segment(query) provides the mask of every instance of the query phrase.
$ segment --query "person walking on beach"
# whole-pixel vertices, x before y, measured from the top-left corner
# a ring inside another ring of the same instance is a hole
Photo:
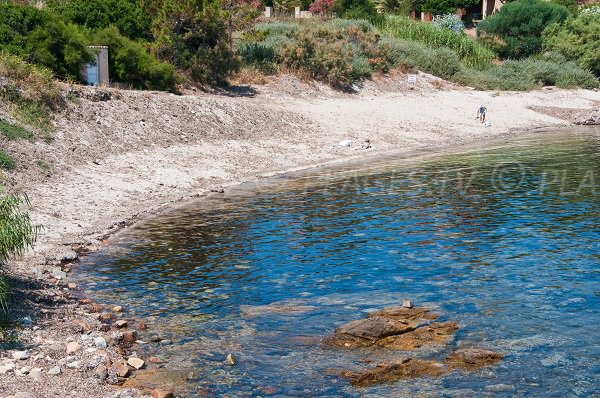
[[[477,113],[477,117],[480,121],[482,123],[486,122],[485,121],[487,109],[482,103],[479,108]]]

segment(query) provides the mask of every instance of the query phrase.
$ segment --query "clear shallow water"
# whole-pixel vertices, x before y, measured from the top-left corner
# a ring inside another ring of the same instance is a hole
[[[219,396],[421,396],[512,396],[579,397],[600,396],[600,162],[600,129],[585,129],[566,132],[541,133],[433,154],[381,159],[364,164],[314,170],[275,179],[196,202],[147,221],[119,235],[107,248],[84,259],[78,273],[92,298],[125,305],[133,316],[150,320],[153,330],[172,340],[174,344],[142,348],[167,359],[169,367],[196,371],[186,390],[193,397],[197,388]],[[328,375],[327,368],[363,368],[365,359],[382,362],[407,353],[370,349],[351,351],[331,349],[297,338],[301,336],[324,336],[340,324],[363,317],[368,310],[398,304],[403,297],[437,309],[443,320],[457,320],[461,327],[450,347],[431,348],[409,354],[426,358],[441,358],[456,346],[480,346],[507,354],[500,365],[472,373],[453,373],[437,379],[427,378],[357,390],[338,377]],[[259,306],[281,301],[311,307],[305,312],[247,316],[242,306]],[[236,353],[240,364],[227,368],[221,363],[228,353]]]

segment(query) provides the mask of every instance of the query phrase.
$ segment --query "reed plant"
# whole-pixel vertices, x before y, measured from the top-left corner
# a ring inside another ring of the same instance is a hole
[[[33,246],[40,228],[32,223],[28,214],[25,208],[29,206],[29,201],[26,195],[22,195],[6,193],[0,198],[0,260],[3,264],[11,257],[15,255],[21,255],[29,248]],[[9,289],[8,282],[4,276],[0,274],[0,307],[6,314]]]
[[[385,33],[397,38],[421,43],[432,48],[440,48],[445,47],[455,51],[461,60],[461,62],[467,66],[482,69],[488,68],[495,57],[494,52],[462,33],[458,33],[451,30],[438,27],[432,24],[411,20],[407,17],[395,16],[388,16],[382,25],[381,30]]]

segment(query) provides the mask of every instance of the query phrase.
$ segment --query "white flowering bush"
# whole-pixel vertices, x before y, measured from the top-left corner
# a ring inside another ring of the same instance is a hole
[[[438,27],[442,29],[448,29],[453,31],[457,33],[461,33],[464,27],[463,23],[459,17],[455,14],[447,14],[443,15],[436,15],[433,19],[433,23]]]
[[[580,13],[586,15],[593,15],[600,16],[600,5],[593,5],[581,9]]]

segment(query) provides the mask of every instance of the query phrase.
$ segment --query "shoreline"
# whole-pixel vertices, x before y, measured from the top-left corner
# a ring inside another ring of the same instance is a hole
[[[372,82],[359,95],[334,93],[322,86],[292,82],[296,92],[282,91],[280,81],[268,86],[255,98],[226,98],[210,95],[174,97],[164,94],[112,90],[117,98],[104,102],[82,100],[58,116],[55,143],[25,143],[35,157],[20,159],[21,165],[41,156],[53,158],[54,170],[46,174],[30,168],[15,176],[16,185],[30,194],[33,220],[46,228],[35,250],[27,256],[10,264],[8,269],[24,287],[18,286],[15,294],[27,294],[28,283],[40,290],[38,295],[13,304],[16,318],[32,321],[23,325],[20,338],[29,353],[29,359],[13,361],[15,368],[0,375],[0,388],[11,394],[30,391],[51,395],[71,390],[92,398],[114,396],[122,392],[108,385],[120,380],[116,363],[124,363],[132,348],[110,343],[122,338],[123,331],[144,330],[140,325],[116,329],[114,321],[127,318],[123,313],[85,299],[77,301],[78,287],[70,285],[68,275],[78,256],[97,250],[118,233],[146,219],[218,193],[210,193],[297,172],[355,162],[367,162],[386,157],[405,157],[503,138],[573,125],[558,118],[535,112],[527,107],[547,101],[546,95],[552,94],[552,106],[577,104],[592,107],[600,103],[600,93],[564,90],[548,92],[494,94],[461,90],[444,90],[431,94],[426,78],[418,91],[384,90],[385,82]],[[501,111],[491,128],[485,129],[464,114],[455,114],[459,108],[471,109],[471,103],[496,100]],[[374,150],[356,152],[338,145],[339,140],[351,139],[358,143],[368,137],[374,143]],[[0,367],[7,363],[13,351],[0,352]],[[81,348],[65,356],[68,343],[77,342]],[[15,376],[19,366],[31,368],[22,376]],[[61,374],[51,376],[48,372],[57,363]],[[438,104],[449,109],[432,116]],[[40,388],[49,381],[55,382],[48,392]],[[105,344],[96,344],[96,338],[105,338]],[[141,396],[139,392],[128,391],[131,397]],[[510,108],[517,100],[522,101],[518,107]],[[80,362],[80,367],[68,367],[74,362]],[[197,134],[198,122],[203,130]]]

